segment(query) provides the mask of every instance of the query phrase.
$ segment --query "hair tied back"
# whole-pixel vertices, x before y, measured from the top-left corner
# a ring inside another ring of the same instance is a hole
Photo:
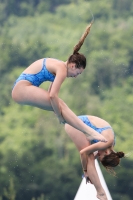
[[[83,44],[85,39],[89,33],[92,25],[94,21],[93,19],[92,22],[87,26],[85,31],[81,37],[77,45],[75,45],[73,52],[73,54],[77,54]]]
[[[117,156],[120,158],[124,157],[126,155],[122,152],[117,152]]]

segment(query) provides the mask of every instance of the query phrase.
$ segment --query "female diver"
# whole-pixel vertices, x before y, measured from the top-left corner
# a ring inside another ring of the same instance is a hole
[[[59,120],[60,123],[65,123],[69,124],[73,127],[81,131],[85,134],[92,139],[96,139],[103,142],[108,142],[104,136],[98,134],[96,131],[89,127],[80,120],[68,107],[61,99],[59,99],[58,95],[60,88],[66,77],[76,77],[83,72],[86,66],[86,59],[84,55],[78,52],[83,44],[85,39],[89,33],[92,23],[86,28],[84,33],[78,43],[74,48],[73,54],[70,56],[66,62],[59,60],[51,58],[44,58],[36,61],[23,71],[23,73],[19,76],[14,85],[12,92],[12,97],[14,101],[20,104],[33,106],[42,109],[54,112]],[[50,86],[48,91],[47,91],[38,87],[45,81],[49,81],[52,82]]]
[[[100,182],[100,180],[97,173],[95,165],[95,158],[98,158],[99,160],[106,169],[111,173],[115,174],[115,172],[113,168],[120,164],[120,158],[124,157],[125,154],[122,152],[115,152],[114,150],[115,140],[115,136],[112,128],[109,123],[99,117],[87,115],[82,115],[84,116],[78,116],[80,120],[88,126],[97,131],[99,135],[103,135],[107,140],[106,144],[97,140],[92,140],[91,136],[88,140],[87,140],[85,136],[81,131],[77,130],[68,124],[65,124],[65,130],[68,135],[74,143],[80,153],[80,156],[84,174],[85,178],[86,176],[86,181],[90,180],[92,184],[94,184],[95,187],[97,192],[97,198],[101,200],[107,200],[107,197],[105,192]]]

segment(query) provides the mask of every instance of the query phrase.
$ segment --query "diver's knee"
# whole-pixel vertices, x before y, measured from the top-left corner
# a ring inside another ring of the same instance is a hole
[[[11,94],[12,99],[16,102],[17,100],[17,96],[15,92],[14,93],[14,89]]]
[[[17,93],[13,90],[11,94],[12,99],[17,103],[19,104],[23,104],[22,100]]]

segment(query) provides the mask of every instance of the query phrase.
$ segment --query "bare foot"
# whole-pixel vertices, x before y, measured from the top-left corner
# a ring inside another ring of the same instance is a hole
[[[99,193],[101,194],[97,194],[97,198],[101,200],[108,200],[106,194],[104,193]]]
[[[92,136],[93,135],[89,136],[87,134],[87,138],[89,141],[93,140],[97,140],[103,142],[107,142],[106,138],[102,135],[98,133],[96,134],[95,134]]]

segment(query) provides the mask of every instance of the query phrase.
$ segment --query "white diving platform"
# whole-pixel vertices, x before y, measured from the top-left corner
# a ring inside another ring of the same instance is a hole
[[[95,188],[93,184],[89,183],[86,184],[86,180],[84,177],[83,180],[82,180],[78,190],[74,199],[75,200],[99,200],[96,196],[97,193]],[[95,160],[95,164],[100,180],[101,183],[106,193],[108,200],[113,200],[107,186],[102,173],[99,165],[97,160]]]

